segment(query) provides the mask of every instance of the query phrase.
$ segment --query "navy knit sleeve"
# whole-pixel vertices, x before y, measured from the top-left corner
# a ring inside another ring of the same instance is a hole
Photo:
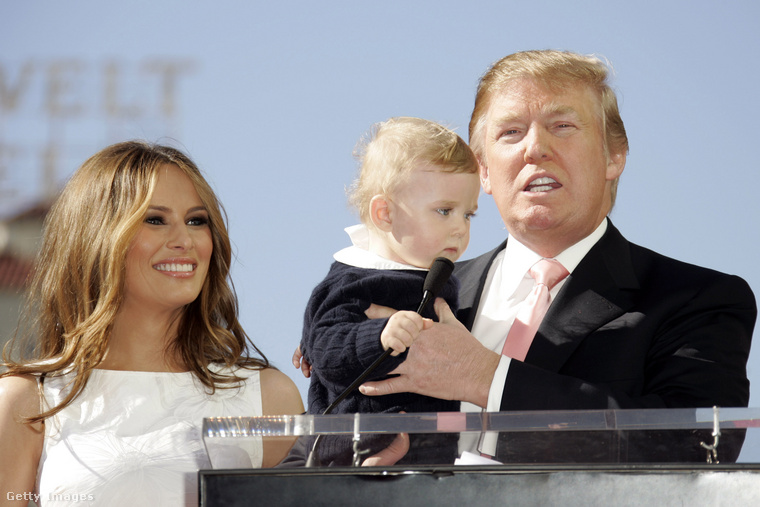
[[[388,319],[368,319],[364,313],[373,301],[372,292],[378,292],[376,270],[362,270],[335,262],[324,281],[315,288],[306,309],[301,347],[304,356],[323,380],[339,386],[347,386],[384,352],[379,338]],[[371,378],[381,378],[400,364],[405,355],[388,358]]]

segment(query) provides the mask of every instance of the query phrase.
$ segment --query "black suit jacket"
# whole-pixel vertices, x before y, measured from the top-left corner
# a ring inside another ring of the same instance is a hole
[[[610,222],[605,234],[570,275],[550,307],[523,362],[515,360],[511,362],[502,397],[501,410],[627,409],[632,408],[731,407],[748,406],[749,382],[746,375],[746,367],[757,310],[754,296],[747,283],[740,278],[675,260],[628,242]],[[461,282],[459,320],[471,329],[480,300],[486,276],[494,257],[506,246],[505,242],[495,250],[475,259],[459,263],[455,272]],[[618,461],[680,461],[688,459],[704,460],[704,450],[689,456],[674,455],[667,444],[660,459],[647,452],[632,448],[632,444],[616,454]],[[521,445],[513,443],[504,452],[511,454]],[[577,461],[569,456],[564,460],[551,456],[551,461]],[[540,452],[532,461],[547,461]],[[607,455],[599,460],[610,461]]]

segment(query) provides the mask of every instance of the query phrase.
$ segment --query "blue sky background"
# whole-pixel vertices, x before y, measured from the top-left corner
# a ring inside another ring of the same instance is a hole
[[[598,54],[610,60],[631,148],[612,219],[630,240],[676,258],[742,276],[760,293],[760,269],[757,265],[760,172],[758,166],[760,3],[748,0],[721,2],[670,0],[552,2],[547,0],[507,1],[262,2],[219,0],[214,2],[162,1],[105,2],[92,0],[0,2],[0,215],[10,215],[43,193],[44,150],[55,147],[55,163],[47,166],[61,182],[88,156],[108,144],[125,139],[175,140],[202,168],[224,203],[237,256],[233,274],[240,299],[244,325],[272,362],[294,378],[305,397],[307,383],[290,365],[290,356],[300,337],[303,309],[313,286],[326,274],[333,252],[348,244],[343,228],[357,221],[345,203],[345,190],[357,168],[351,154],[356,142],[372,123],[398,115],[419,116],[453,126],[464,138],[478,78],[494,60],[517,50],[551,48]],[[505,231],[489,196],[482,196],[466,258],[485,252],[503,240]],[[752,354],[748,372],[754,386],[760,386],[760,346]],[[760,462],[760,453],[750,439],[743,458]],[[754,389],[751,405],[760,407],[760,389]]]

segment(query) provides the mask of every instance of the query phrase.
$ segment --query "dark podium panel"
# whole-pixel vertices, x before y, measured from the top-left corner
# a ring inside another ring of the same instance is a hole
[[[212,469],[199,471],[199,499],[203,507],[232,506],[380,506],[384,507],[453,506],[646,506],[760,506],[760,462],[736,463],[743,445],[754,440],[753,431],[760,427],[760,408],[712,408],[473,413],[354,414],[210,418],[204,419],[203,436]],[[378,451],[372,447],[375,436],[392,436],[406,432],[410,438],[410,450],[394,467],[347,467],[345,461],[328,454],[332,442],[341,438],[354,444],[347,463],[360,463],[365,456]],[[242,445],[263,449],[261,443],[270,438],[297,440],[287,459],[274,469],[244,468],[234,458],[245,453],[237,452]],[[471,450],[454,459],[448,456],[448,441]],[[496,461],[484,459],[481,454],[495,456]]]
[[[427,468],[414,467],[281,469],[203,470],[199,472],[200,505],[204,507],[265,506],[381,506],[386,507],[453,506],[594,506],[623,505],[657,507],[665,505],[692,506],[709,505],[760,506],[760,464],[656,465],[637,464],[612,466],[576,465],[542,465],[454,466]]]

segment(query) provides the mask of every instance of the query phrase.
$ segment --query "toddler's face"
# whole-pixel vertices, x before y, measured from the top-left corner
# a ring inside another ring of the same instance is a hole
[[[457,260],[465,251],[469,242],[470,220],[476,211],[480,186],[478,173],[454,173],[442,172],[435,166],[426,164],[418,166],[412,173],[409,179],[389,202],[389,209],[391,221],[391,233],[388,246],[397,261],[423,268],[429,268],[436,257],[446,257],[453,261]]]

